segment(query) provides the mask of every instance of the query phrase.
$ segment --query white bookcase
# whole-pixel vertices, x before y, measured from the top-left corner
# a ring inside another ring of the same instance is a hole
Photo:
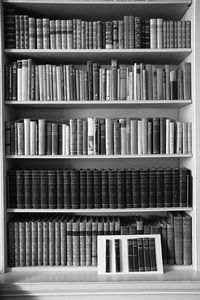
[[[7,268],[7,221],[16,213],[37,213],[38,210],[7,209],[6,198],[6,171],[11,168],[65,168],[116,168],[167,167],[186,167],[192,170],[193,180],[193,201],[192,208],[180,208],[192,216],[192,245],[193,251],[192,258],[193,266],[177,266],[167,267],[167,274],[161,274],[151,278],[152,282],[167,280],[175,281],[181,279],[183,272],[188,275],[188,280],[200,272],[200,203],[199,199],[200,193],[200,116],[200,86],[199,82],[200,74],[200,36],[199,32],[200,24],[200,0],[155,0],[143,1],[137,0],[117,1],[51,0],[2,0],[0,4],[0,40],[0,104],[0,131],[0,229],[0,272],[15,277],[18,272],[22,277],[28,272],[34,272],[34,267],[18,268]],[[81,102],[51,102],[27,101],[23,102],[11,101],[5,101],[4,94],[4,64],[10,59],[16,60],[20,58],[32,58],[37,61],[60,63],[85,64],[87,60],[101,62],[109,64],[112,58],[125,63],[140,62],[156,64],[177,64],[187,61],[192,63],[192,100],[164,101],[127,101],[109,102],[103,101]],[[86,117],[127,117],[132,116],[143,117],[164,116],[183,121],[192,122],[192,155],[152,155],[84,156],[5,156],[4,139],[4,121],[9,120],[14,120],[27,117],[45,118],[56,119]],[[105,19],[116,19],[132,12],[133,15],[151,18],[156,17],[178,20],[191,20],[192,45],[191,49],[147,49],[91,50],[36,50],[4,49],[3,37],[4,33],[3,14],[4,6],[16,8],[23,13],[58,18],[72,18]],[[67,272],[66,280],[75,282],[84,281],[84,277],[89,281],[99,281],[95,268],[81,268],[81,275],[79,274],[80,268],[48,267],[36,267],[37,272],[45,272],[46,280],[49,280],[48,270],[55,270],[61,272],[58,278]],[[129,216],[137,213],[146,214],[152,213],[165,215],[168,210],[167,208],[157,208],[153,209],[134,209],[112,210],[108,213],[114,215]],[[107,210],[88,210],[70,210],[73,214],[92,215],[107,215]],[[50,210],[43,210],[42,213],[55,212]],[[123,285],[123,275],[118,282]],[[63,209],[58,212],[68,213]],[[70,280],[70,271],[73,276]]]

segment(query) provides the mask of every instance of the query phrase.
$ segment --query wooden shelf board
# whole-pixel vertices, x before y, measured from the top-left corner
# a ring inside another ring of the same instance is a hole
[[[90,108],[94,108],[97,106],[103,108],[114,108],[112,107],[121,108],[138,108],[142,107],[147,108],[179,108],[183,107],[192,103],[192,101],[190,100],[144,100],[138,101],[140,100],[134,101],[118,101],[120,100],[114,101],[100,101],[102,100],[96,101],[64,101],[60,100],[62,101],[5,101],[5,104],[16,108],[28,107],[39,108],[85,108],[83,107]]]
[[[179,211],[190,211],[193,209],[190,207],[162,207],[156,208],[134,208],[114,209],[101,209],[103,208],[97,209],[56,209],[26,209],[8,208],[6,213],[54,213],[52,214],[60,213],[84,215],[94,215],[99,216],[103,215],[103,216],[107,215],[111,215],[124,216],[133,215],[136,213],[141,213],[146,212],[144,213],[153,212],[158,212]]]
[[[135,154],[137,155],[7,155],[6,158],[9,159],[120,159],[130,159],[130,158],[135,159],[142,158],[140,159],[147,158],[188,158],[192,157],[192,154],[155,154],[145,155],[141,155]]]
[[[188,8],[191,4],[191,0],[168,0],[160,1],[162,0],[135,1],[127,0],[126,2],[122,1],[82,1],[72,0],[68,1],[64,0],[27,0],[3,0],[4,3],[12,4],[17,9],[18,13],[24,13],[25,11],[29,12],[38,16],[49,17],[62,19],[63,18],[83,18],[89,20],[95,20],[122,19],[122,15],[129,15],[132,10],[136,16],[154,18],[161,18],[179,20],[186,12]]]
[[[120,62],[140,62],[147,63],[151,62],[151,64],[157,63],[164,64],[164,63],[177,64],[181,62],[190,54],[192,50],[183,48],[184,49],[5,49],[5,54],[13,59],[24,59],[29,58],[36,59],[44,64],[44,60],[47,62],[52,62],[52,58],[56,63],[63,63],[63,61],[78,64],[85,62],[89,60],[96,61],[102,63],[110,62],[112,59],[116,59]]]

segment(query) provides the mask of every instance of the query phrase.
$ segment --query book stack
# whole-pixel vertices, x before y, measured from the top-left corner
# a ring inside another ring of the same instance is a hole
[[[143,19],[139,16],[124,16],[119,20],[109,20],[105,21],[95,20],[91,21],[83,19],[75,19],[59,20],[61,19],[52,20],[48,18],[34,17],[27,15],[19,15],[10,10],[5,16],[5,24],[10,23],[12,28],[12,40],[10,44],[10,36],[8,30],[5,30],[5,45],[17,49],[122,49],[145,48],[191,48],[191,25],[190,21],[182,21],[164,20],[161,18]]]
[[[27,217],[21,218],[17,217],[11,220],[8,224],[8,249],[9,253],[8,258],[8,263],[10,267],[37,266],[97,266],[97,235],[109,235],[120,234],[120,219],[113,217],[98,218],[92,217],[77,217],[63,216],[49,217]]]
[[[68,101],[90,101],[95,100],[106,101],[129,100],[127,101],[138,100],[186,100],[191,99],[191,63],[185,62],[179,66],[169,65],[155,65],[140,63],[135,63],[131,65],[119,64],[117,60],[112,60],[110,65],[102,65],[88,60],[87,65],[52,65],[50,64],[36,65],[32,59],[21,59],[13,62],[5,66],[5,99],[8,101]]]
[[[109,209],[165,207],[191,207],[191,188],[192,180],[191,171],[185,168],[162,168],[152,169],[95,169],[51,170],[24,170],[20,169],[16,170],[9,170],[7,175],[8,199],[9,207],[23,209],[23,208],[48,209],[99,209],[103,208]]]
[[[167,218],[159,218],[146,220],[138,216],[129,221],[128,225],[120,225],[123,221],[119,218],[111,217],[82,217],[60,216],[53,217],[49,216],[45,217],[16,217],[8,222],[8,263],[10,267],[27,266],[55,266],[97,266],[97,235],[112,235],[123,234],[161,234],[163,257],[164,264],[190,265],[192,262],[192,218],[184,212],[169,212]]]
[[[6,143],[6,154],[9,155],[124,155],[167,154],[192,154],[192,123],[183,122],[170,119],[164,117],[138,118],[128,118],[112,119],[94,118],[93,117],[81,119],[71,119],[63,121],[54,121],[42,119],[37,120],[28,118],[19,120],[13,122],[7,121],[5,125]]]

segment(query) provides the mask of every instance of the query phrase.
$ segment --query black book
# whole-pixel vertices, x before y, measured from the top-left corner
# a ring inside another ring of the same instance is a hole
[[[164,205],[164,170],[162,168],[158,168],[156,171],[156,193],[157,203],[157,207],[163,207]]]
[[[31,170],[24,170],[24,198],[25,208],[32,208],[32,174]]]
[[[8,87],[9,88],[8,91],[8,98],[9,100],[13,100],[13,65],[11,64],[9,64],[8,72],[8,76],[9,80]]]
[[[80,170],[80,208],[86,208],[87,206],[87,174],[86,170]]]
[[[125,170],[123,169],[118,169],[117,172],[117,207],[120,208],[125,208],[126,206],[126,196],[125,198],[126,192],[125,175]]]
[[[87,208],[94,208],[94,171],[90,169],[87,169],[87,197]]]
[[[118,239],[116,239],[114,240],[115,244],[115,253],[116,263],[115,261],[116,265],[116,272],[120,272],[121,271],[120,260],[120,240]]]
[[[62,139],[63,141],[62,132],[62,124],[58,124],[58,154],[61,155],[62,155]]]
[[[144,263],[145,271],[151,271],[151,265],[150,254],[149,239],[150,238],[145,238],[143,239],[144,249]]]
[[[179,173],[179,169],[177,168],[173,168],[172,171],[172,206],[175,207],[179,207],[180,205],[180,186]]]
[[[133,208],[137,208],[141,207],[141,192],[140,175],[140,170],[138,169],[133,169],[132,172],[132,190],[133,204]]]
[[[101,171],[96,169],[94,169],[94,208],[102,208],[102,204],[101,193],[102,189],[101,184]]]
[[[16,43],[15,26],[15,10],[13,9],[5,9],[4,12],[5,13],[4,20],[5,40],[4,38],[5,44],[5,48],[10,49],[15,49],[16,47]]]
[[[46,154],[48,155],[52,155],[52,123],[48,122],[46,124]]]
[[[5,74],[4,77],[5,75],[5,100],[9,100],[9,66],[7,65],[5,65],[5,72],[4,70]]]
[[[138,241],[136,238],[132,240],[133,246],[133,270],[134,272],[138,272],[139,270],[139,266],[138,251]]]
[[[57,201],[56,200],[56,196],[57,192],[56,187],[56,171],[54,170],[48,170],[48,194],[49,208],[51,209],[56,208]]]
[[[117,173],[116,169],[109,169],[108,172],[109,191],[109,208],[117,208]]]
[[[11,208],[15,208],[17,207],[16,198],[16,170],[10,170],[8,171],[7,180],[7,189],[8,203],[8,207]]]
[[[142,48],[142,22],[141,17],[135,17],[135,48],[139,48],[138,49]]]
[[[12,100],[16,101],[17,99],[17,62],[13,62],[12,65],[12,97],[11,101]]]
[[[146,208],[149,207],[149,197],[148,193],[149,189],[149,178],[148,169],[141,169],[140,172],[140,180],[141,196],[141,206],[142,208]]]
[[[155,239],[153,238],[149,238],[149,242],[150,254],[151,267],[151,271],[157,271],[156,255],[155,243]]]
[[[10,133],[11,139],[10,150],[10,154],[13,155],[17,154],[17,152],[15,152],[16,145],[14,144],[16,144],[15,131],[15,123],[11,123],[10,126]]]
[[[101,170],[102,184],[102,208],[109,208],[109,192],[108,175],[108,170],[104,169]]]
[[[180,171],[180,207],[187,207],[187,176],[188,170],[185,168],[181,168]]]
[[[129,272],[133,272],[134,271],[133,268],[133,241],[132,239],[128,239],[127,241],[128,251],[128,266]]]
[[[71,207],[71,181],[70,170],[63,170],[63,181],[64,187],[63,191],[64,195],[64,208],[66,209],[70,209]]]
[[[16,200],[17,208],[24,208],[24,175],[23,170],[16,170]]]
[[[87,66],[88,82],[88,86],[89,96],[89,100],[94,100],[93,97],[93,62],[91,61],[87,61]]]
[[[167,207],[171,207],[172,205],[172,173],[171,168],[165,168],[164,171],[164,206]]]
[[[148,120],[147,125],[147,136],[148,134],[147,143],[148,146],[147,150],[148,154],[153,154],[153,124],[152,120]]]
[[[165,154],[166,152],[166,119],[165,117],[161,117],[160,120],[160,152],[161,154]]]
[[[126,208],[132,208],[133,206],[132,191],[132,170],[130,169],[126,169],[125,172],[126,178],[125,176],[126,184]]]
[[[58,153],[58,124],[56,123],[52,123],[52,155],[57,155]]]
[[[40,171],[38,170],[32,170],[32,207],[36,209],[39,208],[41,208],[40,195]]]
[[[160,119],[156,117],[154,118],[153,119],[153,154],[159,154],[160,152]]]
[[[70,171],[71,181],[71,201],[72,209],[78,209],[80,206],[80,188],[79,171],[74,169]]]
[[[99,124],[100,122],[100,154],[102,155],[106,154],[105,141],[105,121],[104,119],[100,119]]]
[[[106,255],[105,259],[106,263],[105,269],[105,272],[108,273],[111,271],[110,268],[110,240],[106,240],[106,248],[105,257]]]
[[[157,196],[156,191],[157,193],[156,173],[156,169],[151,168],[150,170],[149,168],[149,207],[156,207],[157,205]]]
[[[48,204],[48,174],[47,170],[40,170],[40,194],[41,204],[41,208],[44,209],[49,207]]]
[[[144,249],[143,240],[142,238],[138,238],[137,243],[138,241],[138,258],[139,272],[143,272],[145,271],[144,258]]]
[[[175,100],[178,99],[178,85],[177,76],[177,72],[178,71],[174,70],[170,72],[170,98],[171,100]]]
[[[63,177],[63,171],[61,170],[56,170],[56,174],[57,186],[57,203],[56,207],[59,208],[64,208],[64,192],[63,188],[64,190]]]

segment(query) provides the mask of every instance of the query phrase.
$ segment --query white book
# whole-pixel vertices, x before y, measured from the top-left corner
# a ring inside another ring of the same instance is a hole
[[[153,18],[151,19],[150,20],[150,48],[153,49],[157,48],[157,19]]]
[[[140,100],[143,100],[143,63],[140,63]]]
[[[38,66],[39,72],[39,97],[40,101],[43,101],[44,100],[44,96],[43,89],[44,91],[43,86],[43,66],[41,65]]]
[[[37,149],[36,138],[37,128],[36,130],[37,122],[35,121],[30,121],[30,155],[35,155],[37,154],[36,149]]]
[[[30,119],[26,118],[25,120],[24,118],[24,154],[26,155],[30,155]]]
[[[142,137],[141,135],[142,143],[142,154],[147,154],[148,152],[148,132],[147,125],[148,121],[147,118],[142,118],[141,122],[142,130]]]
[[[190,122],[188,123],[187,124],[188,138],[188,154],[192,154],[192,123]]]
[[[106,118],[105,121],[105,137],[106,151],[106,155],[112,155],[113,153],[114,146],[113,143],[113,120],[111,119]],[[89,135],[88,137],[88,143],[89,141]],[[89,129],[89,125],[88,123],[88,127]],[[88,153],[89,155],[89,152]]]
[[[166,119],[166,154],[170,154],[170,119]]]
[[[88,120],[88,155],[94,155],[94,132],[95,118],[90,118],[86,119]]]
[[[133,78],[134,84],[134,100],[137,100],[137,80],[136,82],[137,75],[136,77],[137,71],[137,63],[134,63],[134,74],[133,72],[134,80]]]
[[[132,154],[137,154],[138,152],[138,127],[137,129],[138,125],[138,121],[136,120],[131,120],[131,154],[134,155]]]
[[[177,154],[181,154],[183,149],[183,138],[182,140],[183,134],[183,129],[182,122],[178,121],[176,123],[176,152]]]
[[[126,119],[124,118],[120,119],[119,121],[121,125],[121,154],[123,155],[127,154],[127,144],[126,139],[127,141],[126,128]]]
[[[157,21],[157,48],[163,48],[163,20],[162,18],[158,18]]]
[[[17,62],[17,99],[18,101],[22,101],[22,62],[23,61],[19,60]]]
[[[17,152],[18,150],[17,154],[20,155],[24,155],[24,124],[22,122],[18,122],[16,123],[17,133]]]
[[[46,71],[46,100],[49,101],[50,101],[50,77],[49,79],[50,75],[49,68],[49,64],[47,64],[45,65]]]
[[[175,125],[173,121],[171,122],[170,123],[170,151],[169,149],[170,154],[174,154],[174,141],[175,135],[174,131],[175,129]]]
[[[27,101],[28,91],[28,61],[26,60],[22,60],[22,101]]]
[[[147,100],[147,96],[146,83],[146,71],[144,68],[142,71],[143,73],[143,77],[142,75],[143,81],[143,85],[142,83],[143,87],[143,95],[142,100]]]
[[[39,119],[38,122],[38,150],[39,148],[38,154],[41,155],[45,155],[45,137],[46,133],[45,135],[46,121],[43,119]]]
[[[66,155],[66,124],[62,124],[62,155]]]
[[[62,100],[61,94],[62,96],[61,87],[61,66],[56,66],[56,78],[57,94],[57,100],[60,101]]]
[[[127,89],[128,91],[128,95],[127,100],[129,101],[133,100],[133,93],[132,95],[133,89],[132,85],[133,81],[132,83],[133,79],[133,74],[130,70],[129,72],[128,75],[128,89]]]
[[[66,155],[69,155],[70,153],[70,129],[69,125],[66,125]]]
[[[138,125],[138,153],[139,155],[143,154],[142,141],[142,121],[140,120],[137,121]]]
[[[69,90],[70,82],[69,69],[69,65],[66,65],[66,73],[67,87],[67,99],[68,101],[71,100],[70,97],[70,88]]]
[[[28,69],[27,76],[28,74],[27,83],[28,81],[27,90],[27,100],[31,100],[31,73],[32,63],[32,59],[29,59],[27,60],[28,64]]]
[[[49,86],[50,92],[49,90],[50,96],[50,101],[53,101],[53,78],[52,69],[52,65],[49,65]]]
[[[131,142],[131,136],[130,138],[131,134],[130,119],[131,118],[126,118],[126,154],[130,154],[131,150],[130,144]]]
[[[56,71],[56,67],[54,64],[52,67],[52,71],[53,85],[53,101],[57,101],[58,100],[57,91],[57,86]]]
[[[182,124],[182,128],[183,144],[183,149],[182,153],[185,154],[189,153],[188,152],[188,127],[186,122],[183,122]]]
[[[111,70],[106,70],[106,100],[109,100],[107,101],[111,100],[111,83],[110,85],[111,79]]]
[[[120,82],[120,70],[118,67],[117,72],[117,100],[120,100],[121,87]]]

